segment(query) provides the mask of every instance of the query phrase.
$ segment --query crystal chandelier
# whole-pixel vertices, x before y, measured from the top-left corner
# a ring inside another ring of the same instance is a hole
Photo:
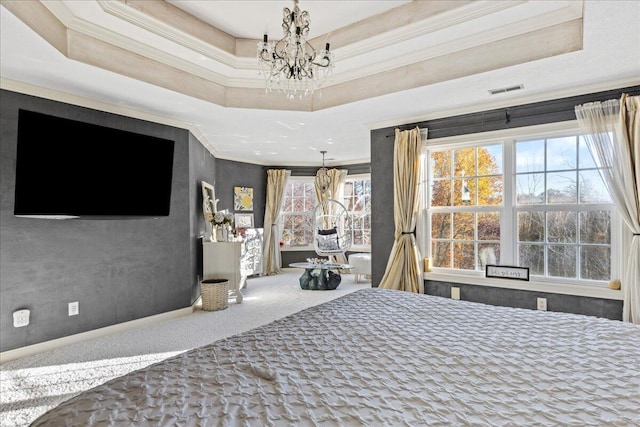
[[[275,88],[283,92],[290,99],[306,97],[313,94],[314,90],[320,88],[331,74],[333,66],[333,55],[329,50],[330,44],[326,43],[325,49],[318,53],[307,41],[310,22],[310,17],[308,11],[301,11],[298,6],[298,0],[294,0],[294,10],[284,7],[283,12],[283,19],[282,26],[284,37],[275,43],[268,42],[268,37],[265,33],[263,41],[258,43],[257,53],[260,69],[260,73],[265,79],[267,93]]]
[[[331,178],[328,173],[328,169],[325,166],[325,155],[327,151],[320,151],[322,154],[322,167],[317,171],[316,176],[316,182],[319,189],[322,194],[327,192],[331,185]]]

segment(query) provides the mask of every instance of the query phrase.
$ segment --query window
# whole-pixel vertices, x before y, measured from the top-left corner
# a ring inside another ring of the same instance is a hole
[[[353,246],[366,247],[370,247],[371,241],[371,181],[369,176],[365,177],[361,177],[347,178],[345,182],[343,203],[352,219],[354,231],[354,235]]]
[[[502,159],[502,144],[494,144],[483,146],[431,151],[430,156],[432,176],[431,203],[431,249],[433,266],[438,267],[465,270],[482,270],[486,264],[495,264],[500,256],[500,221],[502,214],[503,190]]]
[[[515,161],[517,233],[516,234],[518,264],[529,266],[531,275],[601,281],[609,280],[611,276],[611,221],[613,205],[585,142],[576,136],[558,138],[517,141],[515,145]]]
[[[292,247],[307,247],[313,245],[313,219],[311,214],[317,202],[315,193],[313,177],[290,177],[286,187],[281,210],[281,239],[285,246]]]
[[[313,248],[313,218],[312,214],[317,202],[314,185],[314,177],[290,177],[286,187],[280,216],[282,235],[281,239],[285,248],[293,248],[309,250]],[[370,247],[371,237],[371,182],[369,174],[347,177],[344,187],[344,196],[342,201],[353,220],[354,234],[354,239],[352,247],[362,250]]]
[[[552,280],[556,282],[604,284],[612,277],[612,226],[615,210],[586,144],[580,136],[573,135],[560,137],[515,139],[498,142],[437,145],[432,143],[428,152],[429,187],[427,227],[433,267],[461,273],[483,272],[487,264],[519,265],[529,267],[534,280]]]

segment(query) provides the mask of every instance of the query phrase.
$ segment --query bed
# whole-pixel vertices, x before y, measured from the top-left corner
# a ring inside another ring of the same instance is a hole
[[[130,373],[79,394],[39,417],[32,425],[39,426],[83,425],[188,426],[347,426],[358,425],[509,426],[520,425],[553,426],[637,426],[640,419],[640,326],[587,316],[501,307],[373,288],[358,291],[238,335],[184,353]]]

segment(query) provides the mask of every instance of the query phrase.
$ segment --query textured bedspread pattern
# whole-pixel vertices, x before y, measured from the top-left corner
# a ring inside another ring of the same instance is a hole
[[[634,325],[592,317],[491,306],[390,290],[364,289],[241,334],[187,352],[113,380],[78,395],[40,417],[33,426],[281,426],[396,426],[403,425],[464,426],[469,425],[498,426],[530,425],[543,426],[635,426],[640,421],[640,328]]]

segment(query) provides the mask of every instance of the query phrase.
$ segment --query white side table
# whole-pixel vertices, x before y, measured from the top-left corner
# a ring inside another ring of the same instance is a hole
[[[209,242],[203,241],[203,279],[215,279],[219,278],[229,280],[229,297],[235,297],[237,303],[241,303],[243,299],[241,289],[243,286],[243,275],[241,271],[242,242]]]

